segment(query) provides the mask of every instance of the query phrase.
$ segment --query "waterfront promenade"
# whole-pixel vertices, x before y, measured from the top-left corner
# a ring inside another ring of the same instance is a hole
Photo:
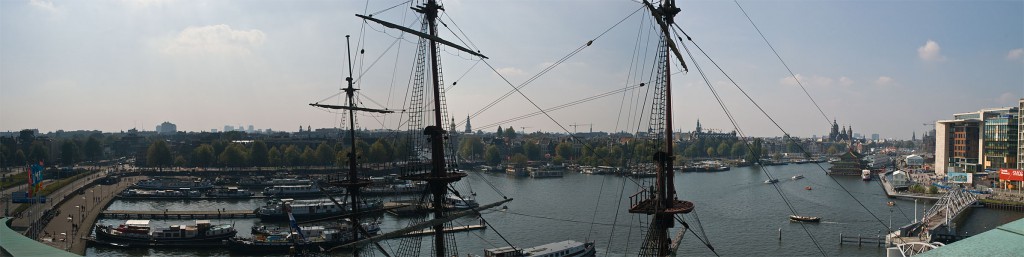
[[[61,249],[80,255],[84,255],[86,247],[84,238],[88,236],[98,216],[109,204],[117,193],[130,186],[135,182],[146,178],[141,176],[121,178],[118,183],[111,185],[91,184],[87,187],[81,189],[81,194],[72,195],[70,199],[52,210],[58,214],[43,227],[38,235],[38,240],[56,248]]]

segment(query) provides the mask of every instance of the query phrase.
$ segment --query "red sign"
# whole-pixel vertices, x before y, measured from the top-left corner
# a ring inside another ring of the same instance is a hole
[[[1000,169],[999,172],[999,179],[1001,180],[1020,181],[1024,181],[1024,170],[1018,169]]]

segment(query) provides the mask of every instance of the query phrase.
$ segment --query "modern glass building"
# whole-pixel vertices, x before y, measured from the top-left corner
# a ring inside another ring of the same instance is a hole
[[[975,112],[954,114],[954,119],[936,121],[936,146],[935,150],[936,162],[936,173],[943,174],[947,172],[977,172],[986,170],[997,170],[1001,168],[1014,168],[1021,165],[1021,110],[1020,106],[986,109]]]

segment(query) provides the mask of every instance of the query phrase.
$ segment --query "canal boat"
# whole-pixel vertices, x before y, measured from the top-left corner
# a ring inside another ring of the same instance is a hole
[[[773,184],[779,182],[779,180],[777,179],[768,179],[770,180],[765,180],[764,183],[767,184]]]
[[[200,179],[193,179],[193,180],[173,178],[155,178],[137,182],[133,187],[138,189],[159,190],[175,190],[183,188],[189,188],[193,190],[204,190],[213,188],[213,183],[209,181],[205,181]]]
[[[489,249],[485,249],[485,257],[523,257],[527,256],[534,257],[571,257],[596,256],[596,250],[593,242],[584,243],[572,240],[564,241],[546,244],[534,247],[520,249],[509,246]]]
[[[202,197],[202,193],[200,191],[192,190],[188,188],[180,188],[182,189],[170,190],[156,190],[134,189],[126,189],[117,195],[119,198],[126,199],[189,199]]]
[[[254,196],[254,192],[249,191],[244,189],[240,189],[237,187],[228,187],[214,190],[208,193],[207,192],[207,196],[211,198],[229,198],[227,199],[236,198],[250,198]]]
[[[254,235],[260,234],[265,235],[269,235],[285,233],[289,232],[290,228],[286,227],[270,226],[262,225],[260,226],[253,226],[251,229],[251,234]],[[361,223],[364,231],[371,235],[377,234],[381,231],[380,226],[381,223],[378,219],[373,221]],[[351,220],[346,218],[340,223],[325,225],[322,227],[339,229],[343,231],[349,231]],[[317,226],[301,226],[299,230],[306,231],[312,229]]]
[[[163,244],[170,245],[179,245],[183,243],[218,242],[232,237],[236,235],[237,231],[229,224],[212,225],[209,220],[197,220],[194,225],[172,225],[166,228],[151,228],[149,220],[129,220],[117,226],[98,224],[95,228],[96,238],[102,240],[115,243],[126,243],[130,245],[141,245],[158,246]],[[134,243],[146,243],[144,244],[132,244]]]
[[[322,196],[324,192],[322,192],[320,188],[311,184],[303,184],[299,185],[275,185],[264,189],[263,194],[264,196],[281,198],[294,197]],[[322,188],[329,193],[342,193],[344,190],[337,188]]]
[[[445,199],[444,203],[448,205],[448,208],[459,210],[470,209],[474,208],[479,207],[479,205],[472,196],[463,196],[461,197],[453,195],[448,195]]]
[[[285,206],[290,205],[292,214],[299,220],[305,220],[329,217],[348,213],[351,209],[351,205],[346,202],[340,202],[341,208],[329,199],[300,200],[290,199],[275,199],[270,201],[265,205],[260,207],[255,210],[256,215],[262,220],[267,221],[279,221],[288,220],[288,216],[285,210]],[[375,210],[379,209],[383,206],[383,202],[379,200],[374,200],[370,201],[363,201],[360,210]]]
[[[346,224],[344,228],[329,227],[321,226],[306,226],[294,231],[286,231],[277,233],[263,234],[253,234],[252,237],[247,238],[231,237],[226,242],[228,249],[232,252],[250,255],[257,254],[282,254],[289,253],[293,248],[297,251],[316,251],[355,241],[350,230]]]
[[[806,216],[794,215],[790,215],[789,218],[791,221],[810,222],[820,222],[820,217]]]

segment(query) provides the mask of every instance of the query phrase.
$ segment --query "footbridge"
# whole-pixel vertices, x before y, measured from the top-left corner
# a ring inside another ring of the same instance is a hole
[[[921,220],[903,227],[887,236],[887,242],[891,245],[897,246],[903,252],[905,256],[909,256],[922,250],[926,251],[937,246],[930,243],[934,241],[932,231],[943,225],[948,225],[972,205],[977,202],[978,198],[973,194],[963,189],[951,189],[938,200],[931,208],[926,211]],[[920,247],[924,245],[930,245],[933,247]]]

